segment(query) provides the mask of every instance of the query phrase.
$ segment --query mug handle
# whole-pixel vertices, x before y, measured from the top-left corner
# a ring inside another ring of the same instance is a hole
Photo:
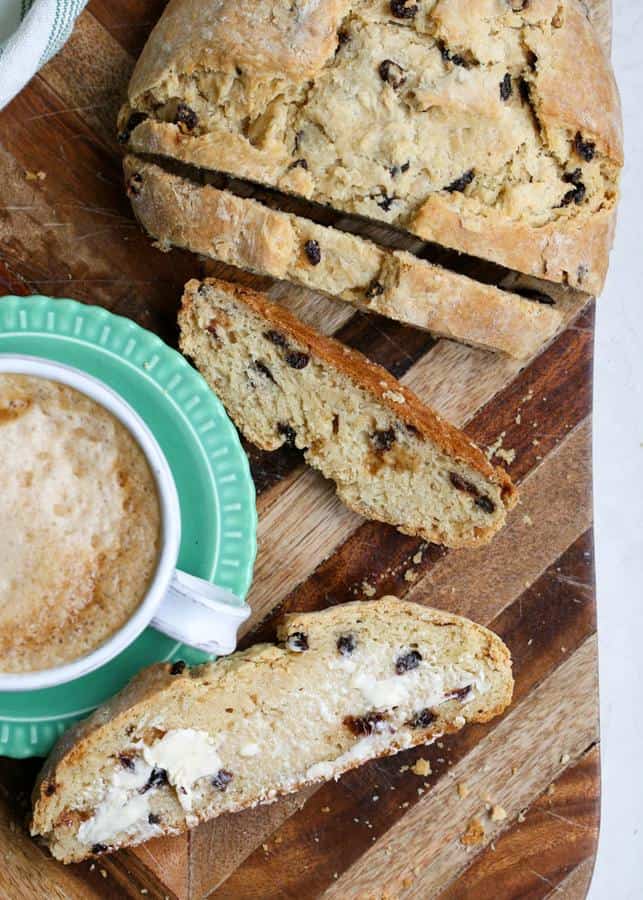
[[[247,604],[239,602],[239,598],[231,591],[179,570],[175,570],[168,588],[150,624],[168,636],[210,654],[225,655],[232,653],[236,649],[238,627],[249,617],[251,610]]]

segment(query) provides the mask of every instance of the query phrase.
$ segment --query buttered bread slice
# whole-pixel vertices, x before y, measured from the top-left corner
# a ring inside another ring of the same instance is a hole
[[[304,450],[306,461],[336,483],[338,495],[349,507],[365,517],[392,524],[403,532],[455,547],[476,545],[487,541],[504,524],[507,509],[516,502],[515,488],[505,471],[491,465],[483,453],[464,434],[439,417],[393,377],[359,353],[307,327],[281,306],[271,303],[264,295],[213,278],[202,282],[194,280],[187,284],[179,317],[181,350],[192,358],[243,434],[262,449],[273,450],[289,442]]]
[[[316,223],[303,217],[269,208],[259,202],[168,172],[156,164],[129,155],[124,162],[125,181],[136,217],[164,251],[175,245],[256,273],[282,279],[333,296],[362,309],[462,342],[522,358],[533,355],[562,325],[562,315],[552,307],[475,280],[400,250],[387,250],[362,237]]]
[[[288,615],[278,631],[279,645],[262,644],[190,671],[181,663],[155,665],[139,674],[120,694],[63,736],[42,771],[34,791],[32,833],[42,837],[55,857],[69,863],[166,834],[175,834],[218,815],[267,802],[309,784],[333,778],[373,758],[388,755],[457,730],[470,722],[484,722],[501,713],[511,701],[513,686],[510,655],[502,641],[490,631],[464,618],[389,597],[374,601],[348,603],[319,612]]]

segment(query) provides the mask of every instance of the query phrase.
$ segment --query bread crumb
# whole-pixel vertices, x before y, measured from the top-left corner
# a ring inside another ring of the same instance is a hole
[[[460,840],[463,845],[467,847],[471,846],[475,846],[479,844],[484,840],[485,834],[484,828],[479,818],[474,817],[469,822],[465,831]]]
[[[417,565],[418,565],[422,562],[423,556],[423,552],[421,548],[412,558],[412,562]]]
[[[504,821],[507,817],[507,813],[505,809],[499,804],[494,804],[491,809],[490,816],[492,822],[499,822]]]
[[[432,771],[431,766],[429,761],[423,758],[419,758],[411,768],[411,771],[416,775],[421,776],[425,776],[430,775]]]
[[[397,404],[405,404],[406,401],[404,396],[401,393],[390,390],[385,390],[382,395],[382,399],[388,399]]]
[[[142,895],[147,895],[149,892],[147,888],[142,888],[141,887],[140,892]]]
[[[35,172],[33,171],[26,170],[24,176],[26,181],[44,181],[47,176],[45,172],[41,170]]]
[[[417,580],[419,574],[411,568],[410,568],[405,571],[404,576],[404,581],[411,583]]]
[[[380,795],[374,794],[372,797],[372,802],[376,802],[380,799],[379,796]]]
[[[526,810],[520,810],[518,814],[517,819],[518,823],[522,823],[525,821],[526,817]]]
[[[556,787],[554,783],[553,783],[549,785],[549,786],[546,793],[549,797],[555,793]]]
[[[457,785],[457,790],[458,794],[461,799],[465,799],[470,793],[470,788],[466,782],[459,782]]]
[[[529,525],[529,526],[533,525],[533,521],[531,517],[527,514],[524,514],[522,518],[522,523],[525,525]]]
[[[519,412],[516,416],[514,421],[515,421],[516,424],[521,424],[521,413]]]
[[[400,808],[406,809],[407,808],[410,806],[410,802],[408,801],[404,801],[406,802],[402,803]]]
[[[375,587],[368,582],[367,581],[363,581],[361,586],[362,592],[366,597],[371,597],[375,595],[376,591]]]
[[[511,769],[511,773],[512,775],[516,775],[518,771],[518,767],[514,765]]]
[[[283,842],[283,838],[281,835],[277,835],[275,838],[275,844],[280,844]]]
[[[497,455],[497,451],[502,447],[503,441],[507,431],[502,431],[498,437],[497,437],[496,441],[487,447],[486,454],[487,458],[491,460],[494,455]]]
[[[399,772],[402,773],[403,773],[409,770],[410,767],[408,765],[404,765],[399,768]]]
[[[565,753],[561,756],[560,760],[560,764],[563,765],[567,765],[571,759],[570,754],[566,753]]]
[[[324,807],[322,807],[321,812],[324,813],[330,813],[330,807],[326,806]]]
[[[500,448],[495,451],[495,456],[503,461],[509,465],[513,463],[516,457],[516,453],[515,449],[510,448],[504,449],[505,448]]]
[[[103,868],[99,870],[102,877],[105,879],[109,876],[108,875],[107,871]]]
[[[270,851],[269,850],[267,843],[263,843],[262,846],[262,848],[266,854]]]

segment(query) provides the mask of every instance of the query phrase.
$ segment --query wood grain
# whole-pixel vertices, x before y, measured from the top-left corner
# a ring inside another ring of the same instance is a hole
[[[565,329],[526,364],[476,350],[362,313],[319,294],[177,252],[159,253],[137,227],[122,188],[114,121],[134,62],[165,0],[92,0],[64,49],[0,115],[0,294],[41,292],[96,303],[130,317],[176,345],[176,310],[187,278],[214,273],[264,290],[320,330],[338,337],[386,367],[495,456],[521,485],[521,501],[490,547],[452,552],[364,520],[342,507],[328,482],[304,467],[301,453],[286,449],[270,455],[247,446],[259,498],[259,554],[250,599],[254,611],[242,642],[273,637],[276,617],[286,609],[311,609],[387,592],[468,615],[500,633],[512,651],[516,680],[515,702],[504,718],[348,773],[340,781],[310,789],[266,807],[220,818],[178,838],[154,840],[139,848],[66,869],[53,862],[25,833],[26,802],[38,763],[0,760],[0,897],[98,898],[149,897],[181,900],[265,898],[442,898],[446,900],[583,897],[590,879],[597,840],[599,793],[595,615],[591,489],[591,387],[593,307],[590,297],[550,284],[545,288],[564,315]],[[512,289],[537,286],[534,280],[426,244],[381,227],[366,226],[329,210],[317,209],[319,218],[458,268],[479,279]],[[608,0],[586,3],[607,50],[611,18]],[[481,819],[485,838],[467,849],[460,840],[472,818]],[[430,761],[431,774],[420,779],[409,768],[419,757]]]
[[[481,853],[463,875],[439,893],[440,900],[465,900],[468,896],[480,900],[496,900],[498,883],[508,870],[510,875],[507,885],[513,896],[536,898],[546,897],[559,887],[568,892],[577,887],[567,879],[579,872],[582,890],[586,887],[585,865],[592,865],[592,853],[599,835],[593,807],[598,802],[599,750],[595,744],[573,764],[532,804],[519,813],[521,821],[516,820]]]

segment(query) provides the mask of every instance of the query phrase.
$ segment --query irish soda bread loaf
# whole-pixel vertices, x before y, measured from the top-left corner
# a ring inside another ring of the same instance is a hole
[[[402,531],[455,547],[475,545],[487,541],[504,524],[507,508],[515,503],[515,490],[505,471],[492,466],[484,455],[465,435],[444,421],[383,369],[336,341],[317,334],[282,307],[269,302],[265,296],[225,282],[210,279],[204,282],[192,281],[187,284],[179,317],[181,350],[193,359],[244,435],[260,447],[270,451],[290,442],[303,449],[307,461],[336,483],[338,495],[349,507],[369,518],[390,523]]]
[[[334,778],[372,758],[387,755],[462,728],[467,722],[484,722],[501,713],[511,701],[513,684],[509,651],[495,634],[463,618],[388,597],[375,601],[349,603],[319,612],[288,615],[278,633],[280,643],[259,645],[190,671],[181,664],[159,664],[143,671],[121,693],[61,738],[34,787],[32,833],[42,836],[55,857],[69,863],[164,834],[173,834],[225,812],[265,803],[308,784]]]
[[[171,0],[143,51],[129,84],[129,101],[120,118],[120,139],[134,151],[169,156],[204,168],[217,169],[400,227],[422,237],[527,273],[597,292],[603,282],[612,234],[622,143],[618,95],[608,63],[580,0],[199,0]]]
[[[134,211],[144,228],[155,238],[162,249],[175,245],[263,275],[282,279],[338,297],[358,307],[465,343],[505,352],[518,358],[532,355],[559,327],[563,317],[553,308],[482,283],[420,259],[404,251],[388,251],[363,238],[314,223],[308,219],[269,208],[256,201],[169,173],[157,165],[128,155],[124,163],[125,178]]]

